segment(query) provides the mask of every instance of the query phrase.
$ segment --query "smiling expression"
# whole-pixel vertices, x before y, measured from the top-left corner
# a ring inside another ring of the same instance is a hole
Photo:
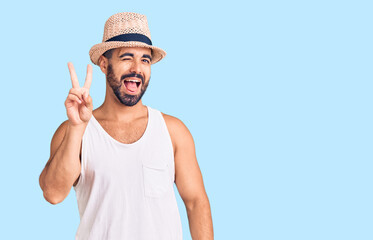
[[[123,104],[127,106],[134,106],[140,101],[146,90],[149,84],[151,69],[150,70],[151,62],[151,50],[147,48],[142,48],[122,48],[114,49],[110,58],[106,58],[106,77],[108,85],[110,86],[118,100]],[[101,63],[100,66],[102,68]]]

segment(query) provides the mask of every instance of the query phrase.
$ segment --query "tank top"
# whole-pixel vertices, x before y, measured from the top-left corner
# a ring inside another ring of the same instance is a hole
[[[93,115],[88,123],[82,139],[81,166],[81,175],[75,189],[80,218],[80,222],[75,236],[75,240],[114,240],[177,240],[182,239],[182,230],[180,216],[173,186],[175,178],[174,157],[172,143],[168,130],[161,112],[148,106],[148,121],[145,132],[139,140],[130,144],[125,144],[116,140],[107,133]]]

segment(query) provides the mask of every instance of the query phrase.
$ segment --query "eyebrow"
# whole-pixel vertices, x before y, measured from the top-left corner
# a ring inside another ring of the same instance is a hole
[[[151,62],[152,60],[152,59],[150,55],[145,54],[144,53],[143,58],[148,58]]]
[[[135,55],[131,53],[125,53],[121,55],[120,54],[119,58],[126,57],[124,56],[129,56],[133,57]]]
[[[123,54],[118,57],[121,58],[127,56],[134,57],[134,54],[126,52],[126,53]],[[146,58],[148,58],[151,62],[152,60],[152,59],[150,55],[146,54],[145,54],[141,57]]]

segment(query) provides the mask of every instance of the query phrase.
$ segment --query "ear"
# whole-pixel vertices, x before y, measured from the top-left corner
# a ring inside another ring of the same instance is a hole
[[[102,55],[99,57],[98,64],[101,70],[105,75],[107,74],[108,60],[107,58]]]

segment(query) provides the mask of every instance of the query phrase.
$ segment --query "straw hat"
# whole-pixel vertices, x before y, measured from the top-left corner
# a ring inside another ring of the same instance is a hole
[[[151,38],[146,16],[141,14],[126,12],[124,13],[118,13],[112,16],[106,21],[104,29],[104,33],[102,43],[97,44],[92,47],[89,52],[90,58],[92,62],[96,65],[98,65],[98,60],[100,56],[108,50],[115,48],[124,47],[144,47],[152,49],[152,64],[156,63],[166,56],[166,52],[158,47],[152,46]]]

